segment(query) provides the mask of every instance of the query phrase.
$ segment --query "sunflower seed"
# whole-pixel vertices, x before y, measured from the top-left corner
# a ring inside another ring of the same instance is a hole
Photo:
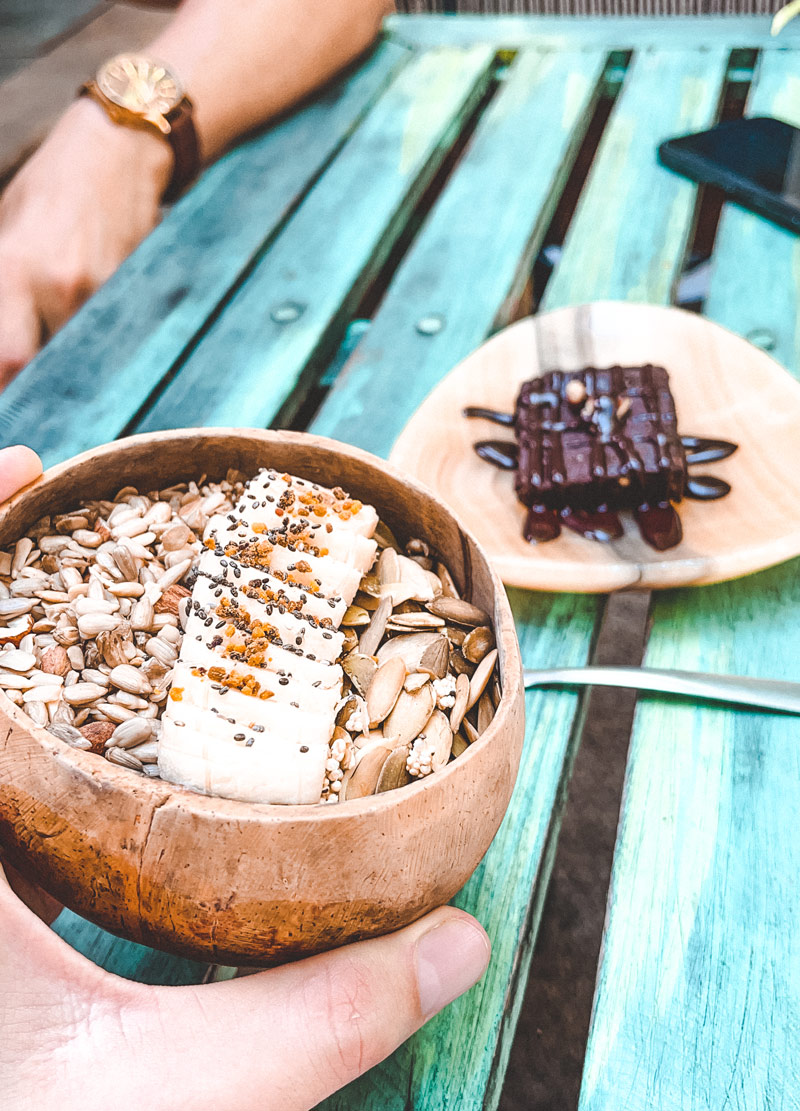
[[[62,688],[61,684],[44,685],[45,684],[38,684],[29,688],[23,695],[23,703],[38,702],[44,703],[56,701],[60,698],[62,692]]]
[[[47,731],[59,739],[76,748],[85,749],[91,748],[91,741],[84,737],[76,727],[67,724],[57,723],[53,723],[47,726]]]
[[[96,591],[95,595],[91,595],[86,597],[79,597],[74,600],[73,607],[74,612],[77,617],[82,617],[91,614],[100,614],[111,615],[119,611],[119,602],[115,599],[111,601],[96,597]],[[102,584],[98,583],[98,587],[102,592]],[[94,584],[93,582],[90,587],[90,593]]]
[[[7,622],[28,613],[37,603],[37,599],[27,598],[22,597],[18,598],[0,599],[0,621]]]
[[[129,616],[131,628],[136,631],[146,631],[152,628],[155,613],[153,604],[148,597],[141,597],[134,605]]]
[[[35,654],[17,649],[13,649],[3,652],[0,656],[0,667],[17,672],[28,672],[36,666],[37,660]]]
[[[397,551],[391,547],[385,547],[378,558],[377,572],[380,584],[396,583],[401,580],[400,565]]]
[[[24,566],[34,547],[33,541],[28,537],[23,537],[16,543],[12,560],[11,569],[11,574],[14,578]]]
[[[159,743],[155,740],[149,740],[129,752],[144,764],[153,764],[158,762]]]
[[[118,615],[99,613],[90,613],[78,618],[78,633],[86,639],[91,639],[100,633],[110,631],[118,627],[121,620]]]
[[[71,705],[83,706],[96,701],[104,696],[107,692],[107,688],[93,683],[78,682],[64,688],[63,695],[66,702]]]
[[[142,772],[144,766],[142,762],[129,752],[119,748],[113,747],[106,750],[106,759],[115,764],[134,770]]]
[[[140,696],[151,693],[153,688],[146,678],[142,675],[140,670],[128,664],[117,665],[112,669],[108,678],[112,684],[127,693]]]

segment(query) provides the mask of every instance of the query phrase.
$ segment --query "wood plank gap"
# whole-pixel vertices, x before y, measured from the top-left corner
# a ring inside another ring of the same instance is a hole
[[[428,51],[413,59],[305,198],[301,209],[227,299],[222,317],[217,313],[129,426],[140,431],[172,426],[178,416],[183,424],[227,425],[243,423],[284,426],[290,423],[340,343],[352,314],[414,213],[433,176],[458,141],[465,123],[479,110],[494,74],[494,52],[481,47],[466,51]],[[247,354],[224,397],[207,384],[233,342]],[[293,311],[291,319],[280,321],[273,315],[283,305]],[[362,184],[368,170],[370,184]]]

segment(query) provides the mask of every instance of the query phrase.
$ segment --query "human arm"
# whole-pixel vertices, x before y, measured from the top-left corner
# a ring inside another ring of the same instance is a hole
[[[71,105],[42,145],[13,179],[0,200],[0,389],[35,353],[38,348],[115,269],[158,221],[160,201],[171,176],[172,154],[166,142],[153,134],[112,124],[101,107],[85,97]],[[172,21],[144,52],[164,61],[177,72],[194,102],[201,156],[207,163],[241,136],[292,106],[364,51],[377,34],[390,0],[192,0],[184,0]]]

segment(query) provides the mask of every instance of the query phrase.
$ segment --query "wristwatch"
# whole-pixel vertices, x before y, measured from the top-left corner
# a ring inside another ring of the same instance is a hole
[[[174,164],[170,183],[163,197],[165,201],[172,201],[198,173],[200,159],[197,136],[192,117],[193,106],[176,75],[163,63],[143,55],[121,54],[102,64],[94,79],[81,86],[79,95],[89,96],[101,106],[113,122],[125,126],[151,131],[167,140],[174,154]]]

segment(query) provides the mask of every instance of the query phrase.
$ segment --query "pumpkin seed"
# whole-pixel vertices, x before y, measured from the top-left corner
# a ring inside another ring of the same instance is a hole
[[[431,675],[426,672],[417,672],[407,676],[403,685],[405,690],[412,693],[420,688],[431,680]]]
[[[483,659],[477,667],[470,681],[470,692],[467,707],[467,711],[475,704],[482,694],[495,666],[498,656],[497,649],[492,649]]]
[[[442,711],[437,709],[431,715],[424,727],[423,732],[427,745],[431,751],[431,765],[434,772],[446,766],[452,749],[453,733],[446,715]]]
[[[407,745],[421,732],[435,706],[435,694],[431,684],[427,684],[414,692],[401,691],[394,706],[384,722],[384,735],[394,746]]]
[[[359,643],[359,650],[363,655],[374,656],[377,651],[384,636],[388,619],[392,610],[392,601],[388,598],[382,598],[373,614],[369,625],[362,634]]]
[[[407,762],[409,751],[408,744],[402,744],[393,748],[389,755],[386,759],[380,772],[375,790],[376,795],[408,785],[412,778],[407,769]]]
[[[376,661],[372,656],[357,651],[351,653],[342,660],[342,667],[351,680],[358,693],[365,697],[378,668]]]
[[[402,689],[406,675],[405,665],[400,657],[393,657],[380,666],[376,671],[370,684],[366,699],[369,723],[370,727],[376,726],[386,718],[393,708]]]
[[[461,647],[462,653],[467,660],[477,665],[495,645],[495,640],[491,629],[487,626],[480,626],[473,629],[465,638]]]
[[[377,569],[378,577],[380,584],[389,584],[399,582],[401,578],[400,567],[397,551],[392,547],[385,547],[382,552],[378,560]]]
[[[432,631],[420,631],[422,632],[402,634],[384,642],[377,651],[376,656],[379,665],[395,655],[399,655],[403,658],[408,672],[413,672],[419,670],[421,659],[427,648],[442,638],[438,632]]]
[[[375,792],[382,769],[391,751],[390,746],[385,743],[379,743],[367,750],[362,750],[363,754],[359,760],[346,787],[346,796],[348,800],[365,797],[371,795]]]
[[[450,728],[456,734],[460,728],[466,712],[469,698],[470,688],[470,681],[468,675],[462,674],[456,678],[455,698],[455,702],[450,712]]]
[[[350,605],[344,613],[341,624],[345,627],[361,627],[369,624],[370,620],[370,615],[368,611],[362,607],[354,605]]]
[[[456,758],[463,754],[469,746],[468,743],[461,733],[457,733],[453,738],[452,751],[452,757]]]
[[[415,613],[409,613],[393,614],[389,625],[389,629],[393,626],[395,630],[410,629],[427,629],[444,627],[445,623],[442,618],[426,612],[417,612]]]
[[[477,727],[479,734],[484,733],[491,723],[494,716],[494,708],[488,691],[484,691],[477,703],[478,712],[477,721]]]
[[[390,547],[395,549],[399,549],[399,544],[394,534],[387,524],[383,521],[379,520],[372,537],[374,538],[380,548]]]
[[[449,644],[446,637],[438,636],[436,640],[426,648],[420,659],[419,670],[428,672],[433,678],[442,679],[447,673],[450,653]]]
[[[479,734],[468,718],[465,717],[462,722],[461,729],[466,736],[467,740],[471,744],[479,739]]]
[[[474,627],[491,625],[490,618],[484,611],[464,600],[442,596],[433,600],[429,603],[428,608],[431,612],[443,618],[448,622]]]

